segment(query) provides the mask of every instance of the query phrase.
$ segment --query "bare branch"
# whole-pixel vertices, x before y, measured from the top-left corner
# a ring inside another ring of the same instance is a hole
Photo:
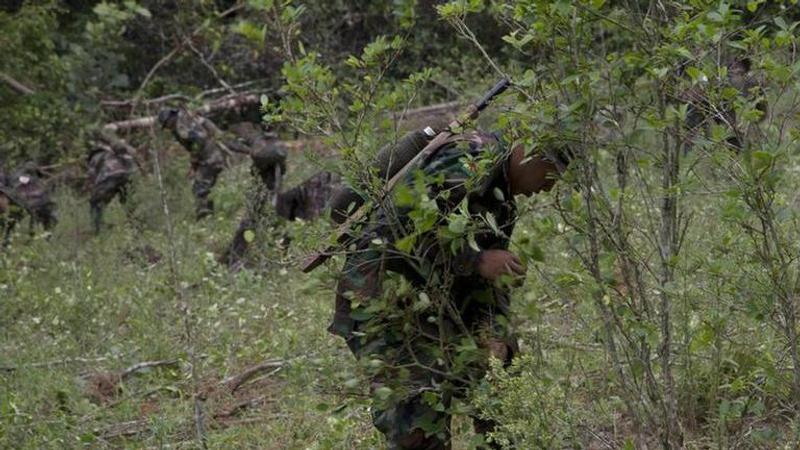
[[[139,371],[151,368],[177,365],[179,363],[179,359],[172,359],[168,360],[148,361],[138,363],[131,366],[126,369],[120,373],[120,378],[123,379],[128,377]]]
[[[268,360],[247,369],[240,374],[228,377],[222,380],[220,384],[226,387],[229,391],[234,392],[242,385],[257,375],[271,369],[281,369],[286,361],[279,359],[274,359],[272,360]]]
[[[191,41],[187,41],[188,47],[197,55],[201,62],[209,71],[214,77],[220,85],[221,85],[232,94],[235,94],[236,92],[219,74],[214,66],[208,62],[203,53],[194,46]]]
[[[260,94],[236,94],[238,95],[224,97],[221,99],[209,102],[194,110],[193,113],[204,115],[214,112],[231,109],[242,106],[260,103]],[[156,115],[109,123],[103,126],[103,129],[111,131],[127,130],[139,128],[145,128],[154,126],[156,122]]]
[[[16,80],[10,76],[4,73],[0,72],[0,78],[6,83],[13,89],[19,93],[25,95],[32,95],[36,93],[34,90],[27,86]]]

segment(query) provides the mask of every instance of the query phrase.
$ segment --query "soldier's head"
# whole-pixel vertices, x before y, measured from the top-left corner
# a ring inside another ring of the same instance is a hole
[[[509,166],[508,173],[510,185],[510,190],[513,195],[520,195],[531,196],[536,193],[543,191],[549,191],[554,185],[559,172],[558,164],[549,157],[538,155],[527,155],[524,147],[520,145],[514,148],[509,158]]]
[[[174,129],[177,123],[179,113],[179,109],[173,108],[165,108],[160,111],[158,115],[157,120],[162,128]]]

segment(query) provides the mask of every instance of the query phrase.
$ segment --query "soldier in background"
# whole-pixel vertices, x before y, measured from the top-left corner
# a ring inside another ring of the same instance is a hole
[[[51,199],[48,189],[43,179],[43,174],[34,162],[26,162],[13,172],[7,183],[7,187],[14,198],[13,201],[30,214],[29,230],[32,235],[36,223],[42,224],[45,230],[49,231],[58,223],[55,211],[56,205]]]
[[[237,136],[236,141],[225,142],[229,148],[240,153],[248,154],[252,161],[251,172],[260,178],[269,191],[279,190],[281,181],[286,172],[286,166],[287,150],[285,145],[278,139],[275,133],[268,132],[248,122],[233,125],[230,130]]]
[[[726,141],[729,148],[736,152],[741,151],[745,133],[738,125],[734,101],[730,99],[718,99],[712,98],[712,87],[708,86],[706,81],[677,93],[676,101],[688,105],[686,123],[688,134],[686,141],[686,151],[690,149],[699,135],[706,134],[712,124],[719,124],[729,129],[731,134]],[[750,60],[745,57],[737,57],[726,64],[726,78],[722,81],[722,85],[715,87],[721,91],[728,87],[732,87],[743,97],[749,101],[754,101],[756,109],[762,113],[760,120],[765,118],[767,110],[767,105],[761,84],[752,70]]]
[[[16,224],[24,217],[24,208],[15,200],[15,196],[8,185],[9,181],[4,171],[0,168],[0,232],[3,236],[2,245],[4,247],[8,245],[11,233]]]
[[[341,178],[337,175],[326,171],[317,173],[291,189],[277,194],[275,202],[275,212],[277,216],[290,221],[299,219],[306,220],[313,220],[320,216],[330,205],[332,194],[341,185]],[[256,206],[255,214],[251,211],[240,223],[231,243],[220,257],[220,262],[232,268],[236,268],[242,265],[242,261],[250,243],[247,238],[248,231],[254,233],[262,219],[268,216],[265,206],[267,202],[263,202]],[[288,240],[284,237],[283,242],[288,245]]]
[[[333,193],[341,183],[341,178],[336,174],[322,170],[307,179],[297,186],[279,194],[277,198],[276,211],[279,216],[292,221],[297,219],[312,220],[319,216],[329,205]]]
[[[215,139],[220,131],[213,122],[206,118],[189,112],[183,109],[163,109],[158,116],[158,121],[162,127],[171,130],[174,136],[190,154],[191,160],[191,174],[194,180],[192,189],[196,199],[196,216],[198,220],[212,214],[214,206],[209,196],[224,165],[224,156],[219,144]]]
[[[102,217],[105,207],[117,196],[121,204],[125,205],[127,201],[128,188],[136,165],[133,155],[134,149],[123,141],[112,136],[96,133],[89,142],[90,148],[87,158],[88,171],[87,176],[87,185],[90,190],[90,208],[95,234],[99,234],[102,223]]]

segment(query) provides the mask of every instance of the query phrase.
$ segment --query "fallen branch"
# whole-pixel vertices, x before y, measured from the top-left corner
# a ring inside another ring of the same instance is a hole
[[[6,83],[13,89],[19,93],[25,95],[31,95],[36,93],[34,90],[25,85],[8,75],[4,73],[0,72],[0,78]]]
[[[221,99],[209,102],[193,110],[192,113],[203,115],[219,111],[232,109],[238,107],[260,103],[261,94],[256,93],[250,93],[246,94],[240,94],[223,97]],[[114,131],[127,130],[139,128],[153,127],[156,123],[157,115],[150,116],[109,123],[103,126],[103,130]]]
[[[234,392],[245,383],[260,373],[264,372],[271,369],[275,369],[274,371],[280,370],[284,366],[285,361],[281,359],[276,359],[272,360],[268,360],[259,364],[246,369],[245,371],[240,374],[228,377],[222,380],[220,384],[227,388],[230,392]]]
[[[201,92],[195,95],[191,95],[183,93],[176,93],[165,95],[158,97],[139,101],[138,103],[147,106],[160,104],[168,102],[172,100],[180,100],[186,102],[202,100],[206,97],[228,91],[228,88],[213,88]],[[101,106],[113,108],[132,107],[136,103],[134,99],[127,99],[125,100],[103,100],[100,102]],[[252,86],[267,80],[267,78],[261,78],[233,85],[230,87],[236,90]]]
[[[145,100],[139,102],[140,104],[149,105],[159,104],[173,100],[191,101],[193,99],[189,96],[181,93],[176,93]],[[101,100],[100,105],[104,107],[129,107],[134,105],[134,100],[129,99],[127,100]]]
[[[174,366],[179,363],[179,359],[172,359],[170,360],[146,361],[135,364],[129,367],[120,373],[120,378],[124,379],[134,374],[139,371],[151,368],[160,367],[170,366]]]

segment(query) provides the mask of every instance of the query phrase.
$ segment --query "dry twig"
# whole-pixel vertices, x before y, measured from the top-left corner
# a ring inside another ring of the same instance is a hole
[[[8,75],[4,73],[0,72],[0,80],[2,80],[7,84],[13,89],[19,93],[25,95],[30,95],[35,94],[34,90],[20,82]]]
[[[251,366],[241,373],[233,376],[228,377],[222,380],[220,384],[227,388],[230,392],[234,392],[245,383],[257,375],[271,369],[275,372],[283,367],[286,362],[280,359],[274,359],[272,360],[268,360],[254,366]]]

